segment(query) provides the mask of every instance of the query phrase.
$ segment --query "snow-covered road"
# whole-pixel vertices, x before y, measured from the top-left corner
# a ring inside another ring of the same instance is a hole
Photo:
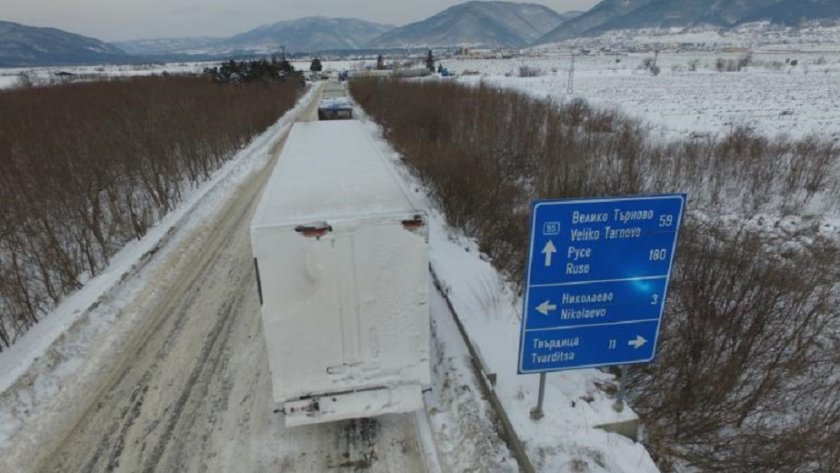
[[[101,394],[55,451],[48,455],[40,471],[305,471],[350,470],[369,465],[371,471],[426,471],[413,415],[284,429],[281,415],[272,412],[271,392],[248,235],[248,224],[260,192],[270,172],[272,162],[244,184],[215,221],[198,229],[133,302],[123,310],[145,312],[143,326],[121,345],[119,354],[103,372],[98,384],[76,387]],[[314,105],[304,115],[314,116]]]
[[[426,409],[417,412],[285,429],[282,413],[275,413],[250,247],[249,224],[260,195],[283,146],[289,129],[282,120],[254,142],[260,143],[253,153],[267,153],[264,163],[229,189],[229,198],[209,205],[200,223],[186,225],[148,255],[148,268],[124,275],[117,286],[79,316],[15,383],[0,393],[0,472],[252,472],[275,471],[314,472],[382,472],[517,471],[517,466],[497,431],[496,420],[469,367],[467,350],[455,332],[447,328],[452,316],[436,294],[432,306],[434,331],[432,392],[425,394]],[[287,120],[314,120],[320,96],[318,89],[308,94]]]

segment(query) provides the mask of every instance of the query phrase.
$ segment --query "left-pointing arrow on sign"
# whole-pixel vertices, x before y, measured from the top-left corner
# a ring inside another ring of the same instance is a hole
[[[537,309],[536,310],[546,316],[547,316],[551,313],[549,312],[556,310],[557,308],[556,304],[552,304],[547,300],[535,308]]]
[[[634,347],[632,348],[637,349],[641,347],[647,343],[646,339],[639,335],[637,335],[637,337],[633,340],[628,341],[628,345]]]
[[[550,267],[552,263],[552,255],[558,251],[551,240],[549,240],[542,251],[545,256],[545,266]]]

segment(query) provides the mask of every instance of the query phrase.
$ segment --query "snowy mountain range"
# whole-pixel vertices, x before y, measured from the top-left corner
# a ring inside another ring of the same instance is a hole
[[[538,44],[556,42],[581,36],[598,34],[606,31],[645,28],[684,27],[706,25],[725,27],[731,27],[748,22],[767,20],[776,23],[794,25],[803,20],[826,19],[840,19],[840,0],[604,0],[582,15],[565,22],[536,41]]]
[[[805,20],[834,19],[840,18],[840,0],[782,0],[782,1],[755,12],[742,18],[740,22],[743,23],[766,20],[773,23],[782,24],[789,26],[794,26]]]
[[[155,39],[128,41],[116,43],[121,48],[134,54],[149,55],[195,54],[206,55],[277,53],[284,45],[288,53],[301,52],[312,52],[328,50],[352,50],[362,48],[377,36],[394,28],[394,26],[346,18],[306,17],[300,19],[273,23],[227,38],[205,38]]]
[[[124,51],[110,44],[91,38],[53,28],[38,28],[0,20],[0,67],[31,66],[48,64],[55,65],[109,63],[119,63],[136,62],[136,58],[129,55]]]
[[[612,30],[704,26],[731,28],[747,22],[762,21],[795,26],[805,20],[840,19],[840,0],[603,0],[585,13],[575,12],[559,13],[541,4],[497,1],[471,1],[453,6],[429,18],[400,27],[349,18],[310,17],[273,23],[227,38],[204,37],[136,40],[110,44],[91,38],[51,28],[40,28],[0,21],[0,67],[133,62],[175,59],[220,59],[235,56],[275,54],[285,47],[286,52],[313,53],[325,51],[430,47],[523,47],[600,34]]]
[[[469,1],[449,8],[427,19],[400,27],[385,33],[372,41],[368,46],[374,48],[434,47],[458,46],[485,47],[523,47],[531,44],[542,35],[574,16],[557,13],[544,5],[536,4],[493,1]]]
[[[145,39],[115,42],[113,44],[128,53],[136,55],[148,55],[165,54],[172,51],[196,50],[211,47],[219,42],[220,38],[208,37],[188,37],[186,38],[167,38]]]

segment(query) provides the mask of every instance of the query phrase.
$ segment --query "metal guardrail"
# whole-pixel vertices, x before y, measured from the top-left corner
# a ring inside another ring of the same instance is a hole
[[[484,396],[488,400],[500,423],[502,437],[515,458],[522,472],[527,473],[536,473],[535,469],[527,455],[523,444],[515,430],[495,391],[496,374],[490,371],[479,351],[477,345],[473,344],[452,303],[433,267],[430,265],[430,272],[435,286],[444,298],[470,354],[470,359],[473,369],[479,380]]]

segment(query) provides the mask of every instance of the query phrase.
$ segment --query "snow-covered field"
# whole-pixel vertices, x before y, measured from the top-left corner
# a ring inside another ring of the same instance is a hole
[[[524,51],[522,56],[509,59],[486,59],[442,58],[437,62],[458,76],[453,80],[474,85],[481,83],[520,90],[527,93],[560,101],[582,98],[594,104],[618,109],[631,116],[641,118],[665,139],[696,133],[721,133],[733,126],[747,126],[771,135],[784,133],[796,137],[819,133],[840,140],[840,37],[840,26],[826,27],[810,26],[797,29],[752,24],[730,31],[707,28],[659,30],[615,31],[593,38],[584,38]],[[325,69],[354,71],[374,66],[375,61],[323,61]],[[738,72],[718,72],[718,61],[726,68],[748,58],[749,64]],[[641,65],[654,59],[660,74],[655,75]],[[519,77],[522,67],[536,71],[536,77]],[[570,73],[575,52],[573,83],[570,88]],[[297,68],[308,69],[308,63],[294,63]]]
[[[656,76],[640,67],[645,59],[653,59],[654,53],[604,54],[576,56],[573,92],[569,93],[570,54],[556,54],[552,57],[479,60],[443,60],[442,65],[460,76],[455,80],[474,85],[481,83],[520,90],[527,93],[560,101],[582,98],[594,104],[618,109],[631,116],[640,118],[653,127],[654,132],[668,138],[695,133],[720,133],[733,126],[749,126],[763,133],[802,136],[815,133],[840,138],[840,52],[757,52],[752,54],[752,64],[740,72],[717,72],[716,65],[718,58],[737,61],[747,53],[699,52],[662,52],[656,62],[662,72]],[[538,77],[519,77],[520,66],[540,70]],[[475,71],[478,75],[463,76],[464,71]]]
[[[100,78],[131,77],[167,74],[193,74],[202,72],[205,68],[217,66],[223,61],[210,61],[208,62],[186,62],[132,65],[65,66],[58,66],[27,68],[0,68],[0,90],[16,87],[27,81],[40,84],[59,83],[68,78],[56,75],[60,73],[68,73],[86,78]],[[345,60],[324,62],[325,71],[361,70],[366,67],[376,65],[374,60]],[[308,71],[311,64],[309,60],[304,61],[292,61],[292,65],[298,70]]]
[[[22,79],[37,83],[62,82],[62,77],[55,74],[64,72],[79,76],[107,78],[120,77],[129,77],[155,75],[166,73],[175,74],[196,73],[200,72],[206,67],[218,65],[218,62],[183,62],[178,63],[131,65],[72,66],[60,67],[62,66],[27,68],[0,68],[0,89],[15,87],[21,84]]]
[[[729,30],[706,28],[615,31],[596,37],[582,38],[523,51],[523,56],[510,59],[441,59],[438,63],[459,76],[456,80],[469,84],[487,83],[561,101],[583,98],[595,104],[619,109],[629,115],[641,118],[665,139],[693,133],[720,133],[733,126],[748,126],[767,134],[785,133],[797,137],[818,133],[840,140],[840,40],[840,26],[807,25],[800,28],[788,28],[756,23]],[[17,85],[23,72],[38,80],[56,79],[55,73],[60,71],[105,77],[197,72],[215,63],[179,63],[133,66],[95,66],[0,69],[0,89]],[[374,66],[375,60],[323,61],[324,70],[355,71]],[[751,63],[739,72],[717,72],[717,60],[737,62],[749,54]],[[662,51],[655,60],[660,72],[657,76],[641,67],[643,62],[654,60],[655,50]],[[572,52],[576,52],[574,81],[570,94],[569,74]],[[522,66],[539,72],[537,77],[518,77]],[[292,61],[297,70],[309,70],[309,60]]]
[[[721,133],[733,126],[748,126],[767,134],[785,133],[796,137],[819,133],[840,140],[840,47],[834,49],[828,43],[819,51],[793,51],[771,50],[757,51],[752,54],[752,64],[740,72],[717,72],[716,63],[719,58],[736,61],[744,57],[745,52],[661,52],[656,62],[662,72],[656,76],[640,68],[643,61],[654,58],[654,53],[595,54],[576,56],[573,92],[569,93],[570,52],[542,51],[539,56],[508,59],[443,59],[439,63],[461,77],[454,79],[472,86],[481,83],[520,90],[533,95],[561,101],[583,98],[594,104],[618,109],[629,115],[643,119],[664,139],[695,133]],[[55,79],[54,73],[61,71],[110,77],[195,72],[215,63],[174,63],[163,65],[20,69],[0,69],[0,89],[18,85],[22,71],[39,80]],[[361,70],[372,61],[324,61],[325,71]],[[539,70],[538,77],[518,77],[521,66]],[[298,70],[308,70],[309,62],[293,62]],[[478,75],[463,75],[472,71]]]

